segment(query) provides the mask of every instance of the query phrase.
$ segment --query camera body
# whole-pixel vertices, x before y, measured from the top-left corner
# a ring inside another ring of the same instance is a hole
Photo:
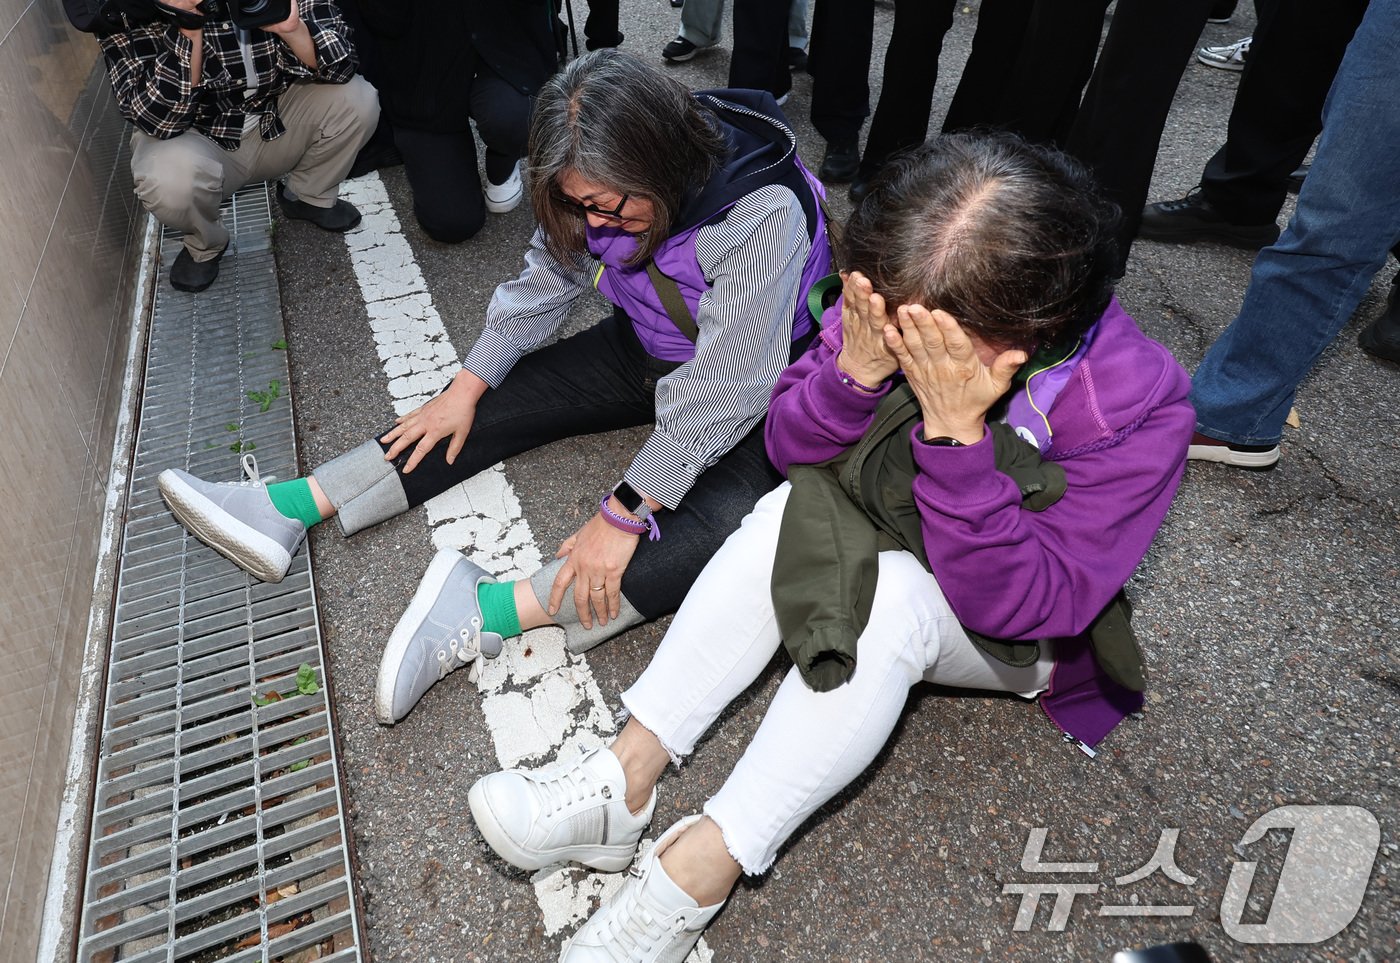
[[[227,16],[236,25],[245,30],[262,27],[284,21],[291,15],[290,0],[204,0],[199,6],[211,17]]]
[[[245,31],[285,21],[291,14],[290,0],[203,0],[197,11],[188,11],[168,5],[157,0],[64,0],[65,11],[74,27],[83,32],[100,35],[124,30],[126,23],[150,23],[165,19],[185,29],[198,29],[210,18],[217,19],[226,18]]]

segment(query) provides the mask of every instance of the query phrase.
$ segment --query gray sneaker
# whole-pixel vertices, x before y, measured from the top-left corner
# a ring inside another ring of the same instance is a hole
[[[286,575],[294,555],[305,539],[306,529],[302,522],[282,515],[273,505],[260,478],[255,457],[246,453],[241,462],[247,480],[235,483],[206,482],[180,469],[167,469],[158,476],[159,490],[177,520],[193,535],[263,582],[280,582]]]
[[[482,631],[483,622],[477,599],[477,589],[480,583],[497,580],[457,551],[445,548],[437,553],[405,613],[398,622],[386,646],[379,670],[374,704],[377,721],[390,726],[403,718],[434,684],[450,672],[474,662],[480,654],[492,659],[500,653],[503,639],[499,634]]]

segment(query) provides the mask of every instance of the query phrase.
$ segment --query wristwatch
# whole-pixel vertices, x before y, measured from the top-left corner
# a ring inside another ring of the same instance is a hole
[[[652,513],[652,509],[646,499],[633,488],[626,480],[619,482],[613,490],[613,494],[624,509],[645,523]]]

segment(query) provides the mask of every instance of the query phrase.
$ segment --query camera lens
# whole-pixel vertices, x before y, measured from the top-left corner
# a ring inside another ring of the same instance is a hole
[[[256,15],[266,8],[270,0],[241,0],[239,7],[242,13],[246,15]]]

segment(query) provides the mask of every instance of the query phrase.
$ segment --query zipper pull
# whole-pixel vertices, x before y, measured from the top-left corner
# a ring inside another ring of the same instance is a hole
[[[1082,741],[1078,740],[1068,732],[1062,732],[1062,741],[1073,744],[1085,754],[1092,759],[1097,757],[1097,752],[1091,747]]]

